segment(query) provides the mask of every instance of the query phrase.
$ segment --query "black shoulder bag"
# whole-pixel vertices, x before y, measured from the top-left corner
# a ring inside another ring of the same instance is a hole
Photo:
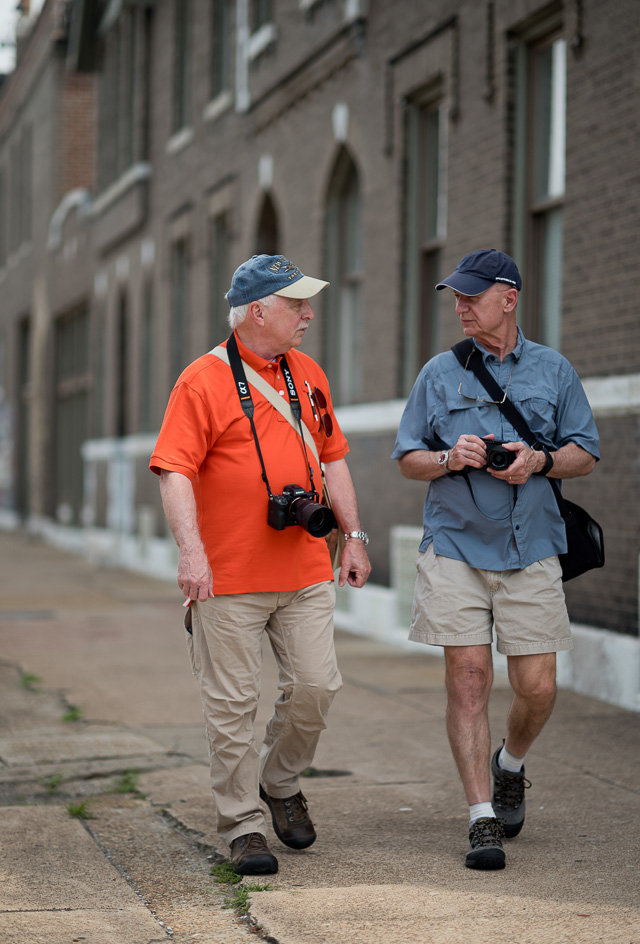
[[[556,479],[548,479],[557,502],[559,510],[565,524],[568,548],[566,553],[559,556],[564,582],[572,579],[592,569],[603,567],[605,562],[604,543],[602,528],[581,506],[563,498],[560,487]],[[538,442],[525,420],[484,365],[480,352],[474,357],[476,349],[472,339],[466,339],[452,347],[453,352],[463,367],[472,371],[505,416],[530,447],[535,447]]]

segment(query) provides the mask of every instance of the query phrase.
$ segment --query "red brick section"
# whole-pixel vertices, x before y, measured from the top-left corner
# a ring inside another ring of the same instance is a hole
[[[60,172],[59,193],[61,198],[67,192],[76,188],[94,189],[96,177],[96,141],[95,128],[96,76],[90,75],[66,73],[61,96],[61,117],[59,135],[60,159]]]

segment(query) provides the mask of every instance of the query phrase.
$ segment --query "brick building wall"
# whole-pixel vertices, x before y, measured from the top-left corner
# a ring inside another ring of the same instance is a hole
[[[77,74],[65,75],[61,92],[59,129],[60,139],[60,181],[58,198],[61,199],[68,192],[77,188],[83,188],[94,192],[96,183],[96,131],[95,127],[96,115],[95,76]]]
[[[441,235],[439,264],[444,275],[472,248],[495,246],[512,252],[518,237],[514,221],[515,139],[519,104],[514,50],[549,21],[566,42],[566,190],[563,199],[562,349],[584,379],[634,376],[640,372],[636,314],[639,170],[637,89],[633,80],[640,28],[634,0],[549,3],[538,0],[400,0],[393,4],[318,2],[305,11],[295,0],[278,0],[274,42],[244,64],[248,104],[242,104],[234,60],[227,103],[211,100],[209,2],[194,0],[189,40],[190,92],[184,128],[174,129],[175,4],[161,0],[147,7],[132,5],[121,16],[134,17],[136,42],[133,164],[103,186],[95,183],[100,101],[97,89],[111,67],[109,57],[120,20],[106,32],[92,75],[76,75],[63,69],[63,47],[50,48],[48,89],[30,92],[23,73],[24,102],[44,128],[56,124],[59,146],[39,131],[35,179],[39,249],[6,273],[8,350],[15,348],[15,324],[31,310],[29,278],[44,278],[51,322],[85,298],[93,322],[90,438],[117,437],[122,433],[119,400],[123,376],[128,396],[124,430],[129,436],[143,433],[143,399],[147,290],[151,288],[153,341],[152,418],[157,429],[174,380],[172,321],[175,243],[185,241],[188,261],[188,323],[185,363],[210,348],[212,219],[224,211],[228,221],[228,274],[255,250],[260,213],[267,195],[276,208],[281,248],[307,272],[326,274],[327,200],[337,159],[347,150],[358,173],[362,214],[362,325],[359,342],[366,368],[357,401],[374,425],[352,428],[350,463],[370,543],[376,584],[389,581],[389,533],[393,524],[419,525],[425,486],[403,480],[390,459],[394,435],[383,423],[375,430],[376,403],[399,402],[406,394],[406,365],[416,344],[408,326],[407,232],[408,116],[415,104],[431,94],[446,112],[446,229]],[[619,404],[598,415],[604,458],[589,479],[567,483],[566,495],[585,504],[606,529],[608,568],[566,586],[571,616],[580,621],[635,636],[638,624],[638,405]],[[92,189],[93,203],[86,213],[69,209],[56,252],[45,251],[45,235],[56,207],[73,186]],[[435,303],[441,349],[459,340],[459,328],[449,293],[439,293]],[[316,322],[305,340],[305,351],[323,361],[330,317],[325,295],[318,297]],[[139,476],[140,501],[157,509],[156,481]],[[6,141],[16,127],[13,117],[3,125]],[[124,322],[127,340],[123,355],[120,334]],[[232,4],[230,28],[233,34],[237,4]]]

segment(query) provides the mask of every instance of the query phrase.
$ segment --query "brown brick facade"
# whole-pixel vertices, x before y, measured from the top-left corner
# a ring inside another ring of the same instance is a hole
[[[176,45],[174,0],[125,6],[120,18],[78,52],[73,39],[60,34],[52,2],[47,3],[17,71],[0,96],[0,174],[9,182],[11,148],[27,123],[34,128],[32,242],[15,252],[0,271],[5,388],[10,403],[18,403],[23,383],[15,364],[21,320],[32,321],[32,364],[41,366],[28,452],[14,443],[14,476],[21,476],[16,457],[30,455],[31,497],[21,514],[55,517],[58,502],[45,460],[60,448],[60,432],[53,421],[56,318],[86,303],[91,327],[88,439],[147,433],[158,427],[173,382],[176,316],[185,321],[185,363],[211,347],[213,219],[225,218],[229,272],[256,250],[260,215],[267,195],[275,210],[280,248],[307,271],[330,278],[330,200],[341,158],[346,154],[357,170],[360,268],[352,272],[359,294],[358,352],[365,369],[353,408],[403,399],[407,372],[418,372],[409,312],[413,301],[408,261],[415,201],[409,196],[411,115],[426,102],[441,108],[441,229],[432,245],[444,275],[472,248],[496,246],[513,252],[523,238],[517,223],[519,139],[527,128],[521,77],[529,45],[553,34],[566,41],[566,186],[563,196],[562,349],[584,379],[640,375],[640,329],[637,315],[640,164],[636,155],[640,117],[633,77],[640,35],[636,0],[573,0],[562,4],[528,0],[398,0],[394,4],[319,0],[304,10],[296,0],[277,0],[272,34],[251,37],[253,54],[243,59],[235,27],[244,2],[230,3],[230,63],[227,95],[211,101],[211,6],[210,0],[194,0],[187,38],[187,119],[182,129],[174,128]],[[588,480],[567,484],[567,495],[585,503],[606,528],[607,569],[566,587],[572,616],[577,621],[636,635],[638,630],[639,406],[634,400],[598,416],[604,458]],[[375,583],[389,580],[389,531],[394,524],[420,524],[424,489],[401,478],[392,460],[393,432],[368,428],[350,434],[350,462],[371,544]],[[110,104],[120,123],[105,122],[106,88],[133,47],[131,99]],[[326,362],[332,313],[321,295],[306,351]],[[439,296],[435,304],[440,349],[460,339],[451,300]],[[182,296],[176,287],[176,245],[184,245],[189,275]],[[157,509],[156,482],[138,475],[141,502]],[[65,205],[65,197],[78,187],[90,191],[91,202]],[[107,147],[114,151],[103,182],[96,176]],[[73,61],[91,65],[91,73],[75,73]],[[0,206],[0,225],[9,225]]]

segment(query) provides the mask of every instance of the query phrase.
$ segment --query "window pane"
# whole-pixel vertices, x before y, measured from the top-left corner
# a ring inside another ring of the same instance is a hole
[[[83,464],[80,450],[83,442],[88,438],[88,409],[89,321],[87,311],[83,308],[72,315],[57,322],[55,334],[56,350],[55,457],[54,467],[56,474],[55,507],[58,520],[65,524],[79,524],[83,495]]]
[[[210,342],[212,346],[219,344],[229,335],[230,331],[227,318],[229,307],[224,296],[229,287],[229,274],[228,255],[229,231],[226,214],[220,214],[212,221],[210,273]]]
[[[533,198],[535,202],[562,196],[565,190],[565,137],[566,115],[566,45],[564,40],[558,40],[536,54],[534,62],[534,151]]]
[[[327,314],[325,339],[326,347],[325,361],[335,403],[354,403],[361,397],[363,374],[362,364],[363,348],[362,273],[363,263],[361,198],[358,171],[345,148],[336,162],[330,188],[327,213],[326,248],[326,276],[330,283],[322,302],[324,310]]]
[[[188,284],[188,249],[186,241],[182,240],[174,245],[172,273],[172,312],[171,335],[171,382],[174,383],[186,365],[189,309]]]
[[[147,432],[154,428],[153,394],[154,386],[154,342],[153,305],[153,284],[151,278],[147,278],[143,291],[142,331],[141,348],[141,430]]]
[[[440,149],[439,130],[439,109],[432,109],[427,111],[423,109],[421,124],[421,136],[420,161],[421,183],[422,237],[424,243],[438,238],[439,232],[439,221],[438,217],[439,201],[439,153]]]
[[[212,61],[211,84],[211,97],[214,98],[229,87],[230,49],[230,33],[229,0],[213,0],[212,7]]]
[[[560,207],[543,214],[541,222],[542,234],[541,257],[541,284],[540,291],[542,343],[559,350],[561,346],[562,282],[563,252],[563,213]]]
[[[190,14],[190,0],[176,0],[175,11],[174,79],[174,117],[173,128],[174,132],[181,130],[188,122],[190,88],[189,87],[189,51],[188,47]]]
[[[272,0],[252,0],[251,9],[251,30],[254,32],[267,23],[271,22],[273,18],[273,5]]]

